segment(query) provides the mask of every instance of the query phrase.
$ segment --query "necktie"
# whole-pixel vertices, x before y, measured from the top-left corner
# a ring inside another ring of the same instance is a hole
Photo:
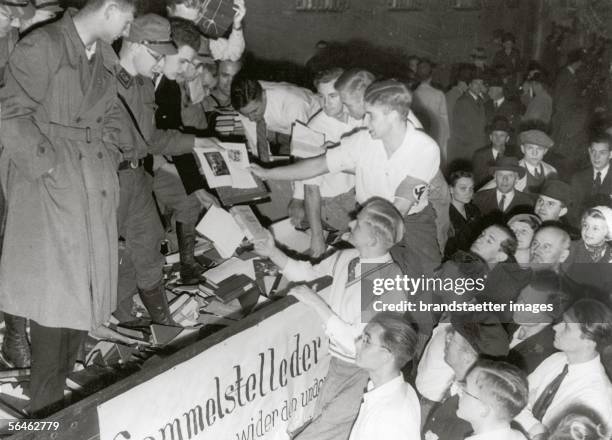
[[[505,207],[505,205],[506,195],[504,194],[503,193],[499,202],[499,210],[503,212]]]
[[[535,174],[538,179],[542,177],[543,173],[541,164],[540,166],[536,168],[535,173]]]
[[[557,392],[562,382],[568,373],[568,364],[566,364],[564,368],[560,374],[551,381],[537,399],[533,406],[532,413],[535,418],[541,421],[549,407]]]
[[[261,162],[270,162],[270,152],[269,145],[267,137],[267,127],[264,119],[257,121],[256,125],[257,145],[258,156]]]
[[[602,184],[601,173],[599,170],[596,174],[595,183],[597,187],[600,187]]]
[[[356,267],[359,261],[359,257],[355,257],[350,261],[348,265],[348,269],[347,284],[350,283],[356,279]]]

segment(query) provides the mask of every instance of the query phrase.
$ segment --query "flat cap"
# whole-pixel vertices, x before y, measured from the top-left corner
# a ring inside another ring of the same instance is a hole
[[[548,149],[554,145],[554,142],[547,134],[540,130],[533,129],[531,130],[523,131],[519,136],[521,144],[529,144],[541,146]]]

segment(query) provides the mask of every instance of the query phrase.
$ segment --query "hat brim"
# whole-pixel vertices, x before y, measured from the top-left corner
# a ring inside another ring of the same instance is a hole
[[[43,6],[39,8],[36,9],[39,10],[44,10],[52,12],[57,13],[64,11],[64,10],[65,9],[58,5],[51,5],[47,6]]]
[[[519,177],[519,178],[523,178],[525,176],[526,172],[525,168],[519,166],[513,167],[515,166],[493,166],[489,169],[491,174],[493,174],[497,171],[513,171],[518,173]]]
[[[146,46],[158,53],[164,55],[174,55],[178,53],[178,50],[175,45],[171,44],[149,44]]]

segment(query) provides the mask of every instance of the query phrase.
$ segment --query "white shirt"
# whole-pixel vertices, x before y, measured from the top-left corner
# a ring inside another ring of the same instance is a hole
[[[399,376],[376,388],[369,382],[367,387],[368,391],[364,395],[358,416],[353,426],[349,440],[420,440],[420,427],[421,411],[419,402],[415,391],[408,383],[404,382],[401,373]]]
[[[315,185],[319,187],[321,197],[328,198],[334,197],[345,193],[351,190],[355,185],[355,177],[351,174],[341,172],[337,173],[330,173],[310,179],[295,182],[294,194],[293,197],[297,199],[304,199],[304,185]],[[307,125],[312,129],[325,135],[325,140],[336,143],[340,141],[343,135],[362,125],[360,121],[350,118],[346,123],[328,115],[322,110],[313,116]],[[321,155],[326,151],[321,147]]]
[[[503,97],[499,99],[494,101],[494,107],[497,108],[501,106],[505,100],[505,98]]]
[[[551,324],[547,323],[538,323],[538,324],[527,326],[519,326],[513,334],[512,339],[509,345],[510,350],[511,349],[530,337],[535,335],[539,333]],[[522,330],[524,330],[524,335],[521,339],[519,336]]]
[[[496,160],[497,159],[499,155],[499,151],[495,148],[491,147],[493,148],[491,148],[494,160]]]
[[[508,427],[508,428],[499,429],[490,431],[476,435],[469,436],[464,439],[466,440],[526,440],[526,437],[519,431],[514,430]]]
[[[87,60],[91,60],[94,55],[95,55],[97,47],[97,41],[87,47],[85,47],[86,57],[89,59]]]
[[[542,424],[548,427],[559,416],[563,414],[569,407],[577,405],[584,405],[596,411],[607,423],[609,429],[612,424],[612,385],[605,372],[599,355],[592,360],[577,364],[570,364],[568,372],[555,395],[542,420]],[[562,371],[564,367],[568,362],[565,353],[559,352],[550,356],[539,365],[528,378],[530,394],[527,407],[514,419],[520,423],[528,433],[537,422],[531,413],[533,405],[544,390]]]
[[[280,82],[273,82],[259,81],[266,95],[266,105],[264,117],[268,130],[283,134],[290,135],[292,130],[292,124],[297,120],[306,123],[320,108],[319,102],[311,91],[288,83]],[[256,131],[257,127],[256,122],[251,121],[247,118],[240,114],[240,119],[243,124],[249,148],[253,154],[257,155],[257,135]]]
[[[496,198],[498,205],[498,207],[501,202],[502,196],[504,196],[505,194],[504,206],[502,207],[504,211],[508,205],[509,207],[509,205],[513,199],[515,194],[515,191],[513,190],[508,193],[504,194],[497,190],[496,193]]]
[[[446,336],[450,323],[440,323],[432,330],[432,335],[425,348],[418,365],[415,385],[420,394],[432,401],[441,402],[453,381],[455,376],[454,370],[444,361],[444,352]]]
[[[609,163],[605,168],[600,171],[599,171],[601,174],[601,181],[602,183],[607,175],[609,168]],[[594,168],[593,170],[593,180],[595,180],[597,176],[597,172]]]
[[[358,251],[354,249],[342,251],[327,258],[317,265],[313,265],[308,262],[289,259],[283,270],[283,274],[289,281],[310,281],[328,275],[333,276],[333,281],[330,287],[319,293],[335,314],[324,325],[325,334],[330,338],[330,351],[332,355],[347,362],[354,363],[356,351],[355,341],[360,335],[366,323],[362,323],[361,282],[356,282],[347,287],[348,265],[352,259],[359,256]],[[369,259],[360,259],[356,267],[355,275],[358,280],[361,273],[361,263],[386,263],[392,261],[391,257],[388,253],[380,257]]]
[[[370,198],[376,196],[381,197],[393,203],[397,189],[407,176],[423,181],[423,186],[415,189],[417,200],[411,208],[408,214],[420,212],[427,206],[428,201],[426,188],[438,171],[440,160],[440,154],[439,149],[435,141],[422,131],[418,130],[411,124],[407,124],[405,137],[401,146],[389,158],[381,140],[376,140],[371,137],[368,131],[363,130],[347,138],[343,139],[339,147],[329,150],[326,155],[327,166],[330,172],[336,172],[351,170],[355,172],[356,201],[361,204]]]

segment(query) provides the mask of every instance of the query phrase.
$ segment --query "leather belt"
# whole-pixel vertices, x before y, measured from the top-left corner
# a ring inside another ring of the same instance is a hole
[[[96,141],[102,141],[102,129],[98,128],[82,127],[77,127],[67,126],[51,122],[48,124],[49,130],[49,135],[62,138],[89,143]]]
[[[136,169],[144,165],[144,159],[136,159],[127,161],[129,160],[124,161],[119,164],[118,169],[119,171],[129,169]]]

